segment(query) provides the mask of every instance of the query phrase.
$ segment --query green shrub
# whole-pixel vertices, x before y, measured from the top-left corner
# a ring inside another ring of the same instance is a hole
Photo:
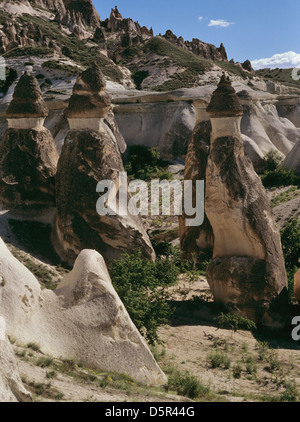
[[[267,171],[271,171],[276,170],[279,166],[283,158],[282,157],[277,150],[271,150],[266,154],[265,158],[266,164],[266,169]]]
[[[181,373],[177,370],[175,370],[169,375],[168,382],[168,388],[171,389],[176,390],[177,394],[183,395],[188,397],[192,399],[196,399],[208,395],[210,391],[208,387],[204,386],[195,376],[190,374],[188,371]]]
[[[221,315],[215,318],[218,325],[219,326],[223,328],[230,328],[236,331],[239,329],[253,331],[257,329],[257,328],[256,324],[252,321],[240,315],[228,313],[227,314],[221,313]]]
[[[234,365],[232,369],[233,376],[235,379],[239,379],[241,378],[242,368],[241,364],[239,363],[238,363]]]
[[[299,176],[292,170],[287,169],[280,166],[279,167],[273,170],[266,170],[262,176],[262,182],[265,187],[282,186],[299,185]]]
[[[159,325],[167,323],[173,312],[167,300],[168,296],[164,288],[164,284],[172,284],[177,278],[178,273],[174,268],[174,264],[169,260],[153,262],[142,259],[140,250],[134,254],[125,254],[118,260],[113,261],[110,268],[110,273],[113,284],[138,330],[144,335],[151,345],[159,341],[157,332]]]
[[[297,218],[293,218],[292,220],[287,223],[281,231],[281,239],[284,256],[285,260],[286,268],[291,270],[299,266],[300,254],[300,222]]]
[[[269,346],[267,342],[262,341],[258,341],[257,346],[258,352],[258,356],[259,360],[263,360],[268,356],[269,350]]]
[[[231,360],[230,359],[226,353],[220,351],[216,351],[208,354],[207,359],[208,362],[213,369],[221,367],[224,369],[229,369],[231,364]]]
[[[169,163],[161,159],[157,148],[148,148],[142,145],[136,145],[129,147],[129,153],[125,167],[128,177],[132,179],[145,180],[156,178],[169,180],[173,176],[167,169]]]

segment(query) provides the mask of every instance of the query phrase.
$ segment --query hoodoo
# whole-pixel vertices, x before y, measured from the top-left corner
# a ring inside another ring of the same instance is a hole
[[[268,199],[260,179],[254,170],[251,162],[245,154],[240,131],[240,125],[243,109],[229,79],[223,74],[218,86],[212,97],[207,110],[209,114],[212,128],[210,143],[210,151],[207,162],[206,173],[205,211],[213,232],[214,239],[213,250],[213,259],[209,266],[207,275],[215,300],[229,308],[233,309],[250,319],[269,327],[279,327],[285,324],[288,310],[287,279],[279,232],[276,227]]]
[[[129,201],[130,195],[125,184],[120,183],[120,173],[125,172],[118,146],[110,132],[105,130],[103,121],[110,109],[110,97],[106,92],[106,84],[101,71],[98,65],[94,64],[91,68],[85,71],[76,81],[67,112],[70,130],[66,137],[59,161],[56,179],[57,189],[56,203],[57,207],[57,215],[56,226],[52,237],[55,248],[62,259],[66,262],[73,264],[75,259],[81,250],[86,248],[98,250],[107,261],[119,257],[123,253],[140,249],[144,257],[154,259],[155,255],[151,243],[138,215],[129,215],[119,211],[119,193],[121,189]],[[97,214],[96,205],[99,199],[103,194],[96,192],[98,182],[109,181],[116,187],[116,195],[109,195],[105,207],[113,211],[110,216]]]
[[[0,144],[0,200],[6,208],[25,211],[29,207],[55,206],[55,196],[54,179],[58,159],[58,155],[52,135],[43,125],[48,112],[46,105],[43,99],[37,79],[26,71],[21,77],[14,91],[13,99],[6,112],[8,127]]]

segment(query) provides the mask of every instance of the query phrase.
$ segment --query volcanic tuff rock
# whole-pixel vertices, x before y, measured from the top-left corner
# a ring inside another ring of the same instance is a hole
[[[196,198],[196,181],[201,181],[205,180],[208,155],[209,155],[210,141],[211,125],[209,121],[198,122],[192,134],[185,160],[184,180],[193,180],[193,198]],[[189,227],[185,225],[186,218],[192,218],[183,214],[183,216],[179,218],[179,226],[180,244],[183,259],[190,259],[194,256],[198,256],[202,253],[200,252],[208,249],[212,249],[213,245],[213,232],[206,215],[205,215],[203,224],[201,225]]]
[[[15,338],[21,344],[36,343],[42,352],[51,356],[64,359],[74,359],[81,362],[88,368],[127,374],[143,384],[162,384],[166,383],[166,378],[157,364],[144,340],[132,322],[125,308],[114,289],[102,256],[92,250],[84,250],[78,257],[73,269],[63,280],[55,291],[42,289],[33,274],[18,261],[7,249],[4,243],[0,238],[0,276],[6,280],[6,284],[0,286],[0,316],[6,320],[7,334]],[[0,372],[4,371],[0,365]]]
[[[52,135],[43,125],[48,110],[42,98],[41,92],[36,78],[26,72],[20,79],[15,89],[12,101],[7,111],[8,128],[0,143],[0,201],[10,209],[25,209],[29,206],[49,206],[55,204],[54,181],[58,156]]]
[[[300,141],[298,141],[290,151],[285,158],[282,163],[282,166],[295,171],[299,176],[300,174]]]
[[[141,250],[143,256],[153,259],[155,255],[147,234],[139,217],[130,214],[126,215],[124,208],[118,209],[121,202],[115,200],[115,194],[111,193],[107,199],[106,208],[111,210],[111,215],[98,215],[96,208],[100,195],[96,191],[98,182],[111,181],[116,187],[116,195],[123,191],[127,202],[130,198],[126,182],[120,182],[119,178],[124,169],[118,145],[108,131],[103,131],[103,121],[109,109],[110,99],[105,90],[105,82],[99,68],[95,65],[80,76],[77,80],[67,113],[70,129],[65,141],[58,164],[56,179],[56,194],[57,216],[56,226],[53,236],[53,243],[60,257],[68,263],[73,263],[76,257],[82,249],[91,248],[98,250],[106,260],[117,258],[124,252]]]
[[[213,259],[208,268],[207,277],[216,301],[237,310],[245,316],[267,326],[273,327],[285,325],[288,310],[287,287],[287,280],[280,238],[265,190],[250,161],[245,155],[240,132],[240,123],[243,111],[229,80],[223,75],[207,109],[211,119],[212,128],[210,153],[208,159],[206,173],[205,211],[212,228],[214,236]]]
[[[13,351],[6,336],[5,328],[6,324],[4,318],[0,316],[0,402],[31,402],[32,398],[30,393],[26,391],[23,385],[19,374],[17,365]],[[2,293],[1,291],[3,287],[1,283],[0,288],[0,303]]]

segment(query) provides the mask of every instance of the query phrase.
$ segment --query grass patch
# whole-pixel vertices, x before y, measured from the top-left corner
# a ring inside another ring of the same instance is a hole
[[[55,290],[59,281],[57,274],[47,266],[39,263],[30,258],[22,251],[10,245],[9,249],[14,256],[37,278],[42,287],[51,290]]]
[[[210,394],[210,390],[208,386],[203,385],[199,379],[193,375],[186,371],[182,373],[176,369],[173,369],[168,378],[168,382],[167,386],[169,390],[175,390],[177,394],[188,397],[191,399],[200,399],[207,398]]]
[[[207,361],[211,368],[214,369],[218,368],[229,369],[231,365],[231,360],[227,353],[220,351],[215,351],[217,352],[212,352],[207,355]]]
[[[50,56],[54,54],[54,50],[55,49],[46,47],[38,46],[35,47],[31,46],[26,46],[24,47],[18,47],[14,48],[3,54],[3,57],[8,58],[20,57],[35,56],[39,57]]]
[[[249,73],[244,70],[239,66],[237,66],[231,63],[220,61],[219,61],[215,63],[228,73],[233,74],[240,77],[244,79],[253,78],[253,76]]]
[[[63,63],[58,60],[50,60],[43,63],[42,67],[49,69],[52,69],[64,71],[70,74],[77,75],[82,72],[78,67],[70,65]]]
[[[292,73],[293,69],[292,68],[288,69],[281,69],[278,68],[274,69],[261,69],[256,71],[256,75],[266,80],[267,81],[271,81],[278,82],[285,85],[300,88],[300,81],[295,81],[292,77]]]
[[[291,186],[290,188],[271,199],[271,207],[275,207],[283,204],[289,201],[298,197],[300,197],[300,191],[298,187],[299,186]]]

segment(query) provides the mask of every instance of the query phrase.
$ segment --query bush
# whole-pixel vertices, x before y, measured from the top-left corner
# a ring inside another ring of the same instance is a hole
[[[229,369],[231,364],[231,360],[230,359],[226,353],[217,351],[218,352],[215,352],[208,354],[207,359],[208,362],[213,369],[221,367],[224,369]]]
[[[281,231],[281,239],[285,262],[287,270],[293,270],[294,268],[299,266],[300,254],[300,222],[297,218],[293,218],[292,220],[287,223]]]
[[[300,257],[300,221],[296,218],[294,218],[285,225],[281,232],[281,238],[282,246],[287,274],[288,282],[288,290],[289,296],[290,302],[294,295],[294,276],[297,271],[299,267]]]
[[[238,364],[235,364],[233,368],[232,367],[233,376],[235,379],[239,379],[241,378],[242,368],[241,364],[240,363],[236,363]]]
[[[129,154],[125,168],[127,172],[129,178],[133,179],[146,180],[156,178],[169,180],[173,176],[167,169],[169,162],[163,161],[160,157],[160,155],[156,148],[148,148],[142,145],[136,145],[129,148]]]
[[[209,388],[203,385],[196,377],[192,375],[188,372],[181,373],[177,370],[174,370],[170,375],[168,379],[168,388],[176,390],[177,394],[183,395],[193,399],[199,398],[205,396],[210,392]]]
[[[221,315],[216,318],[217,323],[220,327],[225,328],[230,328],[236,331],[239,329],[253,331],[257,329],[256,324],[252,321],[240,315],[228,313],[228,314],[221,313]]]
[[[112,281],[132,320],[138,329],[146,338],[151,345],[159,341],[157,331],[159,326],[167,322],[172,315],[173,311],[167,301],[168,296],[164,288],[165,285],[176,281],[178,274],[174,269],[174,265],[169,260],[153,262],[142,259],[140,250],[136,253],[131,255],[126,253],[120,259],[113,262],[110,268],[110,273]]]
[[[298,175],[292,170],[287,169],[279,166],[279,167],[273,170],[266,170],[262,176],[262,182],[265,187],[282,186],[299,185],[300,181]]]
[[[282,156],[275,150],[270,150],[265,157],[266,163],[266,169],[267,171],[271,171],[276,170],[279,166],[282,160]]]

